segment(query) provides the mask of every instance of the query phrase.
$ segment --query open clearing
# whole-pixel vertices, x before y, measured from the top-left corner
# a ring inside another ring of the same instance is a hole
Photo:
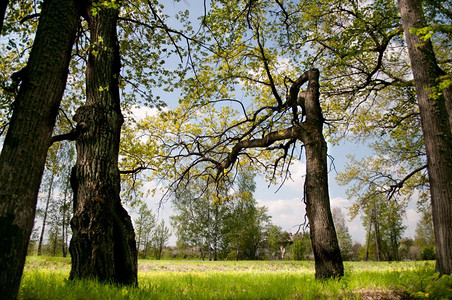
[[[102,284],[92,281],[68,281],[70,266],[70,258],[28,257],[20,292],[20,299],[402,299],[408,295],[402,291],[405,284],[416,276],[422,277],[426,271],[434,269],[434,262],[345,262],[346,274],[341,280],[331,280],[320,282],[314,280],[314,262],[306,261],[223,261],[215,262],[167,260],[163,261],[147,260],[140,260],[138,274],[139,288],[121,287]]]

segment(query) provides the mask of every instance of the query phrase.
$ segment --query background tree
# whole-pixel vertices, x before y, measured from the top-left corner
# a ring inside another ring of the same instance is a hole
[[[37,256],[41,255],[42,246],[44,238],[45,230],[49,208],[50,200],[51,202],[53,184],[55,176],[55,172],[51,170],[48,186],[48,189],[47,196],[45,199],[45,207],[43,211],[42,212],[43,217],[42,220],[41,232],[40,234],[37,252]]]
[[[148,247],[150,240],[151,242],[152,233],[155,229],[156,225],[156,220],[155,216],[152,211],[147,205],[146,203],[142,203],[139,208],[138,212],[138,216],[135,220],[135,231],[137,238],[136,237],[137,243],[137,247],[139,254],[141,250],[142,257],[146,259],[148,252]]]
[[[32,255],[37,254],[37,246],[39,239],[39,229],[36,225],[36,221],[35,223],[30,237],[30,239],[27,251],[27,255]]]
[[[200,247],[200,253],[203,260],[207,253],[209,260],[216,260],[219,248],[223,242],[223,231],[224,219],[227,211],[225,207],[221,205],[221,200],[224,196],[218,195],[218,191],[211,187],[204,190],[204,185],[200,179],[196,181],[192,181],[185,185],[174,194],[173,205],[176,214],[171,217],[173,226],[179,239],[191,245]]]
[[[435,259],[435,237],[433,228],[433,224],[431,212],[431,208],[428,207],[422,211],[421,217],[416,226],[414,241],[414,245],[418,248],[418,259],[424,259],[422,260],[431,259]]]
[[[303,260],[306,258],[306,254],[307,250],[306,243],[304,243],[302,234],[297,234],[293,239],[292,251],[293,253],[293,259],[298,261]],[[339,238],[339,242],[340,244],[340,240]],[[333,216],[334,218],[334,213]]]
[[[158,260],[162,259],[163,250],[164,248],[167,244],[169,240],[170,234],[170,229],[165,226],[165,223],[163,219],[156,227],[153,233],[152,238],[150,242],[152,243],[152,247],[155,258]]]
[[[205,234],[204,228],[210,224],[210,219],[208,218],[210,214],[206,213],[209,208],[210,203],[203,198],[193,196],[193,194],[188,187],[187,189],[178,191],[175,195],[175,198],[173,202],[173,209],[175,214],[171,218],[172,227],[175,228],[175,232],[178,239],[178,243],[185,245],[187,245],[199,247],[200,255],[203,261],[205,259],[204,248],[207,238]]]
[[[335,226],[339,244],[341,251],[342,256],[344,260],[351,260],[353,256],[353,241],[346,224],[345,217],[340,207],[334,207],[332,210],[332,215]]]
[[[365,256],[365,248],[361,243],[357,242],[356,241],[353,245],[353,258],[356,260],[364,260]]]
[[[230,247],[235,250],[235,260],[243,259],[246,248],[244,244],[245,236],[245,232],[252,228],[254,224],[254,220],[253,216],[256,210],[255,205],[255,201],[253,198],[253,194],[255,190],[255,183],[252,175],[247,173],[240,173],[237,180],[238,184],[238,188],[237,192],[228,203],[229,212],[227,213],[225,223],[225,230]]]
[[[266,242],[268,241],[270,218],[267,214],[267,208],[262,206],[257,206],[255,200],[250,201],[252,202],[239,204],[238,206],[243,206],[237,210],[233,211],[230,215],[226,217],[225,224],[225,239],[229,242],[224,246],[227,246],[229,251],[234,254],[236,260],[255,260],[261,258],[265,253]],[[232,216],[238,218],[233,220]]]
[[[253,260],[257,259],[259,254],[263,255],[265,244],[268,240],[268,234],[270,223],[270,218],[267,214],[266,208],[257,206],[257,203],[253,196],[256,186],[254,179],[254,175],[249,172],[243,171],[238,174],[236,192],[230,196],[225,205],[228,211],[225,216],[224,225],[225,245],[236,260]]]
[[[61,223],[62,235],[62,250],[63,258],[67,256],[69,244],[69,237],[70,221],[72,214],[71,205],[72,194],[72,190],[70,190],[70,172],[67,172],[65,177],[62,178],[62,185],[63,191],[62,200],[62,204],[60,208],[60,211],[62,215]]]
[[[40,20],[35,39],[26,68],[22,74],[22,80],[18,94],[15,100],[14,110],[3,145],[0,160],[0,234],[4,240],[0,249],[0,294],[6,298],[16,298],[24,265],[27,248],[34,221],[39,186],[44,168],[47,151],[51,141],[51,136],[56,117],[65,86],[72,47],[79,21],[79,14],[74,1],[44,1],[41,12]]]
[[[58,246],[58,253],[61,253],[66,258],[68,248],[69,224],[71,209],[70,203],[72,194],[70,190],[69,181],[71,166],[74,160],[74,154],[75,150],[70,143],[59,143],[54,144],[50,147],[46,163],[46,167],[40,189],[40,193],[36,217],[35,221],[39,219],[38,223],[41,222],[40,235],[38,245],[38,255],[42,255],[42,248],[49,235],[49,228],[46,229],[47,225],[52,226],[54,231],[58,229],[57,239],[59,243]]]
[[[400,240],[399,253],[399,259],[402,260],[414,260],[417,258],[416,255],[412,255],[414,254],[416,250],[414,246],[414,243],[413,239],[404,237]]]
[[[63,242],[62,222],[61,199],[58,199],[61,201],[54,201],[51,205],[49,211],[49,219],[48,242],[47,246],[50,253],[54,256],[58,254],[62,254],[61,250],[62,250],[61,246]]]
[[[398,203],[392,200],[388,200],[380,193],[377,191],[367,195],[362,201],[360,207],[357,202],[351,206],[352,217],[356,217],[358,212],[362,210],[363,225],[367,232],[366,237],[366,249],[365,260],[372,259],[379,261],[384,260],[399,260],[398,250],[401,238],[405,228],[402,223],[402,219],[401,210]]]
[[[287,240],[288,236],[288,235],[284,234],[281,227],[276,225],[272,225],[269,227],[268,234],[268,248],[270,253],[270,257],[273,258],[281,258],[280,255],[280,251],[281,241]]]

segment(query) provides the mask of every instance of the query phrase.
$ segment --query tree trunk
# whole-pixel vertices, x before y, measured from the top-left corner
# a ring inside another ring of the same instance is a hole
[[[308,86],[305,99],[306,119],[305,123],[307,130],[303,131],[301,139],[304,142],[306,151],[306,175],[305,190],[306,212],[309,220],[311,241],[315,259],[315,275],[317,279],[323,279],[333,277],[341,277],[344,273],[343,264],[330,207],[328,187],[327,156],[327,146],[323,134],[323,117],[321,111],[319,100],[319,70],[310,70],[308,75],[309,77]]]
[[[205,261],[205,256],[203,250],[203,246],[201,242],[199,245],[200,253],[202,261]]]
[[[143,231],[142,227],[144,226],[140,225],[139,226],[136,231],[138,234],[138,238],[136,240],[137,245],[137,249],[138,255],[139,255],[142,243],[142,239]]]
[[[241,240],[242,230],[241,226],[240,225],[239,233],[237,238],[236,251],[236,261],[239,261],[239,253],[241,252],[239,252]]]
[[[210,261],[212,261],[212,249],[209,242],[208,246],[209,260]]]
[[[375,237],[376,253],[376,257],[377,261],[381,261],[380,236],[378,224],[376,218],[374,220]]]
[[[8,4],[9,4],[9,0],[2,0],[0,4],[0,36],[2,33],[3,25],[6,12]]]
[[[149,242],[147,236],[144,243],[144,249],[143,258],[147,258],[147,254],[149,251]]]
[[[416,35],[410,33],[410,28],[421,28],[426,26],[422,9],[421,0],[398,0],[405,36],[408,48],[418,101],[427,156],[427,165],[429,177],[436,248],[436,270],[442,274],[451,274],[452,268],[452,159],[452,134],[451,130],[452,98],[451,86],[447,90],[443,90],[441,94],[433,97],[432,89],[438,86],[440,80],[440,76],[445,74],[437,65],[435,56],[430,40],[425,42]]]
[[[34,221],[38,193],[53,129],[58,109],[65,87],[72,47],[79,21],[79,14],[73,0],[46,0],[43,4],[39,24],[34,43],[18,95],[14,104],[14,110],[0,156],[0,235],[2,239],[0,246],[0,295],[6,299],[13,299],[17,297],[29,239]]]
[[[67,223],[68,216],[67,214],[69,210],[69,206],[67,200],[67,198],[70,186],[69,175],[65,184],[64,198],[63,205],[62,231],[62,251],[63,257],[67,257],[67,253],[68,227],[68,221]]]
[[[56,256],[56,251],[58,243],[58,227],[56,227],[56,230],[54,238],[53,249],[53,256]]]
[[[214,240],[214,245],[213,260],[216,261],[218,260],[217,253],[217,237],[215,237]]]
[[[371,236],[371,231],[372,219],[369,219],[369,224],[367,233],[367,237],[366,250],[365,261],[368,261],[369,257],[369,251]]]
[[[120,199],[120,176],[118,166],[118,157],[121,127],[123,122],[123,117],[121,113],[118,80],[120,69],[119,47],[117,38],[116,27],[119,10],[102,5],[95,8],[89,4],[85,10],[90,32],[91,45],[86,74],[86,90],[87,98],[86,105],[78,109],[74,118],[85,130],[77,139],[77,161],[72,173],[72,182],[74,194],[74,215],[71,221],[73,234],[70,246],[72,265],[69,279],[92,278],[104,282],[131,285],[137,285],[137,252],[134,232],[130,216],[122,206]]]
[[[41,255],[43,239],[44,238],[46,221],[47,220],[48,210],[52,192],[52,189],[54,177],[54,172],[52,169],[52,172],[49,185],[48,193],[46,201],[45,209],[43,218],[43,222],[40,237],[38,247],[37,255],[39,256]]]

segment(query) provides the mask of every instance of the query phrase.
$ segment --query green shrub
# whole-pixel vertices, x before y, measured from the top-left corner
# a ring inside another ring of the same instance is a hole
[[[436,258],[435,251],[435,247],[431,245],[423,247],[420,253],[420,259],[423,260],[435,260]]]
[[[406,273],[401,273],[400,278],[400,286],[403,293],[407,296],[419,299],[427,298],[438,299],[452,299],[452,275],[446,275],[440,276],[439,273],[435,273],[434,269],[431,265],[425,264],[423,267],[415,269],[414,271]]]
[[[296,239],[293,244],[292,248],[293,252],[293,259],[297,261],[299,261],[303,260],[305,256],[306,248],[302,240],[300,239]]]

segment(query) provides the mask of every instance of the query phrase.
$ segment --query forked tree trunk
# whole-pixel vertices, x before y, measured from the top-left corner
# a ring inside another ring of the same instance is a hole
[[[451,274],[452,270],[452,151],[452,87],[442,90],[440,95],[434,95],[434,89],[440,82],[440,76],[446,74],[438,67],[432,45],[430,40],[424,41],[414,34],[409,33],[411,28],[421,28],[426,26],[420,0],[398,0],[405,36],[408,48],[418,101],[427,156],[427,166],[429,177],[436,250],[436,270],[442,274]]]
[[[22,83],[14,105],[14,109],[0,157],[0,297],[4,299],[16,299],[23,270],[28,244],[34,221],[38,193],[44,168],[47,152],[61,99],[65,88],[72,47],[79,21],[79,14],[73,0],[45,0],[42,7],[40,19],[35,39],[25,71],[22,77]]]
[[[124,119],[121,113],[118,81],[120,69],[120,59],[116,28],[119,9],[101,5],[94,9],[89,5],[85,9],[90,32],[91,45],[86,74],[86,90],[87,98],[86,105],[77,110],[75,119],[80,127],[84,127],[84,131],[77,139],[77,161],[72,173],[72,182],[74,194],[74,215],[71,221],[73,234],[70,246],[72,265],[69,279],[91,278],[104,282],[131,285],[137,285],[137,252],[134,232],[131,220],[120,201],[120,176],[118,166],[118,156],[121,127]]]
[[[323,118],[319,101],[319,71],[315,69],[308,71],[308,86],[305,98],[306,119],[305,124],[307,129],[302,131],[301,135],[301,139],[305,145],[306,153],[306,176],[305,191],[306,211],[309,221],[311,241],[315,259],[315,277],[318,279],[343,276],[344,272],[343,264],[330,207],[330,201],[328,189],[327,152],[327,145],[323,135]]]
[[[252,148],[267,147],[277,141],[297,138],[305,145],[306,153],[306,175],[305,190],[306,212],[309,220],[311,241],[315,259],[316,279],[322,279],[343,276],[344,272],[343,263],[331,212],[328,188],[327,155],[327,145],[323,135],[323,118],[319,100],[320,95],[319,88],[319,69],[311,69],[300,76],[291,86],[285,108],[291,107],[296,112],[301,105],[303,112],[301,116],[297,114],[292,126],[281,130],[269,133],[262,138],[239,141],[232,149],[228,156],[217,167],[220,174],[235,162],[241,150],[245,148]],[[308,81],[307,92],[300,93],[300,87]],[[303,121],[303,116],[307,117]]]

